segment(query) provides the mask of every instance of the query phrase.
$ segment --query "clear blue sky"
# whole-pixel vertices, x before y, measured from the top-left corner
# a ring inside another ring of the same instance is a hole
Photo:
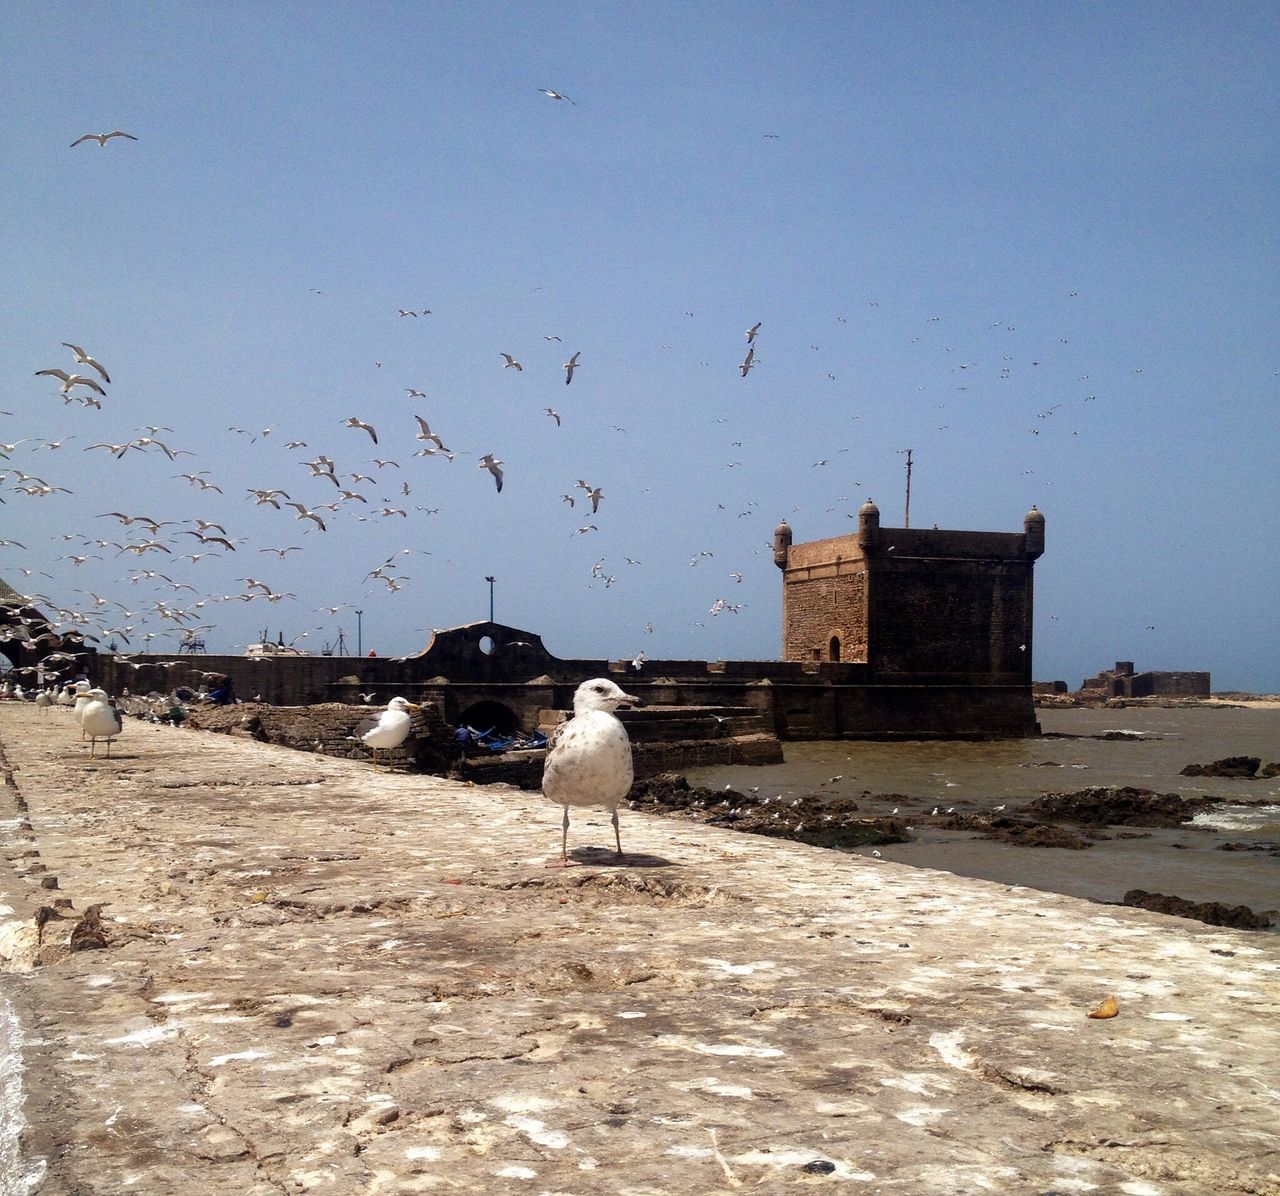
[[[1048,550],[1036,568],[1035,676],[1078,681],[1121,657],[1152,669],[1211,669],[1214,687],[1280,691],[1278,166],[1280,8],[1261,4],[106,4],[54,2],[5,6],[2,107],[0,442],[21,442],[0,463],[0,539],[0,577],[86,612],[100,595],[104,625],[159,631],[155,649],[178,643],[154,603],[197,608],[210,650],[237,650],[266,627],[315,650],[356,624],[347,602],[363,610],[364,651],[412,652],[437,628],[487,618],[491,574],[498,620],[536,632],[560,656],[774,658],[780,652],[780,581],[768,544],[783,516],[801,541],[845,533],[868,495],[888,526],[902,523],[903,455],[913,448],[912,525],[1016,531],[1033,503],[1046,513]],[[98,515],[110,511],[223,524],[237,550],[203,558],[189,522],[161,529],[172,551],[121,555],[82,539],[140,543],[148,534]],[[281,487],[311,510],[340,496],[300,462],[325,453],[355,499],[322,514],[328,531],[248,499],[247,488]],[[43,367],[75,368],[64,340],[83,346],[112,376],[100,411],[64,401]],[[85,449],[129,440],[150,424],[180,456]],[[417,413],[456,458],[414,458]],[[244,591],[248,576],[296,599],[214,602]],[[365,575],[401,549],[398,592]],[[759,322],[755,369],[741,377],[747,328]],[[126,580],[141,565],[193,590]],[[503,492],[477,463],[488,452],[505,462]],[[80,134],[119,129],[138,137],[75,146]],[[73,493],[24,494],[24,473]],[[223,495],[173,477],[202,469]],[[343,423],[353,415],[376,426],[380,443]],[[578,479],[605,492],[593,516]],[[582,367],[567,387],[562,363],[578,351]]]

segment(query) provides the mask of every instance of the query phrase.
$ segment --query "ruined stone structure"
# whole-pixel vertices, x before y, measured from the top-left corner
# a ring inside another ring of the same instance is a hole
[[[861,664],[869,682],[896,682],[998,685],[1030,685],[1031,675],[1033,564],[1044,551],[1045,517],[1035,508],[1026,516],[1022,534],[881,527],[878,508],[870,500],[860,508],[857,534],[793,545],[791,528],[783,521],[774,532],[774,560],[783,573],[783,656],[785,660]]]
[[[1117,661],[1113,670],[1105,670],[1082,682],[1081,689],[1084,693],[1099,692],[1108,697],[1208,697],[1211,693],[1209,672],[1185,671],[1152,671],[1136,672],[1132,661]]]

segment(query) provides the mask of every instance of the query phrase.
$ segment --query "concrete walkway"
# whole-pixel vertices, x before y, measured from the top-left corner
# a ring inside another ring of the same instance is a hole
[[[401,774],[211,734],[129,723],[110,760],[90,760],[67,714],[0,706],[4,832],[4,985],[26,1026],[27,1154],[47,1160],[42,1193],[626,1193],[834,1190],[873,1193],[1280,1193],[1280,940],[622,811],[626,867],[608,861],[609,823],[602,813],[576,817],[569,840],[583,866],[558,871],[559,811],[535,794]],[[101,941],[85,909],[100,902],[106,949],[68,949]],[[1120,1015],[1091,1021],[1085,1013],[1114,993]]]

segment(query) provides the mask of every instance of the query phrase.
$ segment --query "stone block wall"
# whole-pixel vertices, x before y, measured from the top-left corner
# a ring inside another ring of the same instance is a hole
[[[186,725],[197,730],[217,731],[315,753],[353,759],[371,759],[369,748],[353,737],[358,724],[380,708],[331,703],[294,707],[280,707],[257,703],[244,703],[232,706],[197,705],[190,708]],[[411,735],[397,752],[399,759],[409,759],[422,771],[444,772],[456,754],[450,729],[436,704],[424,704],[413,716]]]

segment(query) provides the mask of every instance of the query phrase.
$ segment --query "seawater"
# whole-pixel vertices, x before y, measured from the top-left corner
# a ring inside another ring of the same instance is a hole
[[[688,771],[691,784],[788,796],[815,793],[854,800],[870,815],[890,814],[895,805],[903,815],[992,812],[1000,805],[1008,815],[1044,793],[1073,791],[1093,786],[1131,786],[1184,796],[1220,796],[1229,801],[1178,829],[1109,828],[1106,839],[1085,850],[1016,847],[974,837],[973,833],[915,826],[913,842],[879,847],[881,858],[962,875],[1116,903],[1128,889],[1140,888],[1193,900],[1245,904],[1256,910],[1280,909],[1280,860],[1268,850],[1223,850],[1223,844],[1258,844],[1280,851],[1280,778],[1241,780],[1180,776],[1183,766],[1238,755],[1259,756],[1263,762],[1280,761],[1280,710],[1201,706],[1184,708],[1040,709],[1041,737],[984,742],[929,741],[836,741],[784,743],[785,764],[759,767],[719,766]]]

